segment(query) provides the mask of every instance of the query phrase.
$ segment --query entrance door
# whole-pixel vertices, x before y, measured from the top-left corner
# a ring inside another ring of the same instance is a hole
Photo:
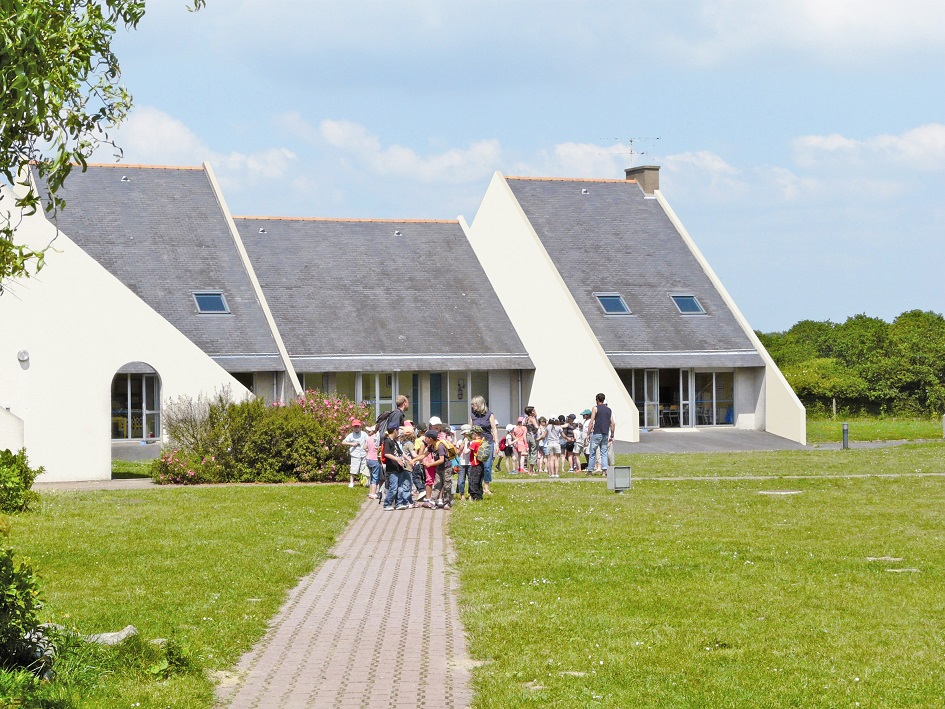
[[[693,381],[694,373],[692,369],[680,369],[680,426],[685,427],[689,427],[693,426],[692,413],[692,399]]]
[[[644,427],[648,429],[659,428],[659,369],[647,369],[644,374]]]

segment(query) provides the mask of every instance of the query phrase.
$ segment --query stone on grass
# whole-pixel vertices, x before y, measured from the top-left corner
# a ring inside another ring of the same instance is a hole
[[[108,646],[118,645],[125,640],[130,637],[137,635],[138,631],[133,625],[129,625],[120,631],[109,633],[103,633],[85,636],[86,641]]]

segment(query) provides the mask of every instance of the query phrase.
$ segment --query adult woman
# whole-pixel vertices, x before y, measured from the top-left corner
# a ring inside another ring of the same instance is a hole
[[[535,475],[538,456],[538,441],[539,423],[534,406],[526,406],[524,410],[525,418],[526,436],[526,440],[528,448],[526,470],[531,475]]]
[[[470,404],[471,409],[470,426],[481,426],[483,433],[483,437],[490,449],[489,456],[484,465],[483,491],[487,496],[492,494],[489,488],[492,480],[492,469],[496,444],[498,437],[496,419],[487,406],[483,397],[477,395],[471,399]]]

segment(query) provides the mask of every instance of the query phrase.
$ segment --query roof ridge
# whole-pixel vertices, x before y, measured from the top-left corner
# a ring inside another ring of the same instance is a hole
[[[590,182],[593,183],[636,183],[636,179],[618,179],[596,178],[582,178],[560,177],[515,176],[504,176],[508,180],[523,180],[546,181]]]
[[[167,170],[188,170],[201,171],[205,169],[201,166],[184,166],[162,165],[130,164],[120,163],[87,163],[87,167],[118,168],[146,169]],[[78,166],[78,164],[73,165]]]
[[[260,220],[283,221],[310,221],[333,222],[377,223],[422,224],[459,224],[458,220],[414,219],[361,218],[306,217],[274,216],[251,216],[243,215],[232,217],[236,220]]]

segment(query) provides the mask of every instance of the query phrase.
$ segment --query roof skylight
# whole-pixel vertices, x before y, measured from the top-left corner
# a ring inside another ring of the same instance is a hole
[[[705,311],[696,297],[692,295],[671,295],[672,299],[681,314],[705,314]]]
[[[601,307],[606,315],[630,315],[631,311],[622,296],[618,293],[594,293]]]
[[[229,314],[230,310],[221,291],[203,291],[201,292],[194,292],[193,295],[197,308],[197,312],[201,314]]]

